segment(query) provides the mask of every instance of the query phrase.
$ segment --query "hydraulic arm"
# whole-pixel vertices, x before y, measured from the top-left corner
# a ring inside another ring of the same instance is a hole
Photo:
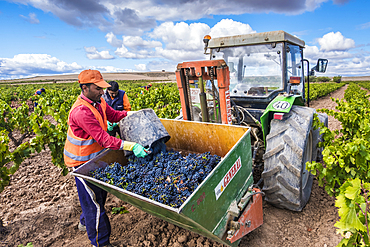
[[[229,68],[224,60],[207,60],[203,61],[199,61],[185,62],[178,64],[176,72],[177,83],[180,93],[180,98],[183,111],[183,120],[192,120],[192,103],[190,89],[190,81],[198,80],[200,91],[199,95],[202,117],[202,122],[209,122],[210,121],[208,108],[214,108],[215,121],[214,122],[226,124],[231,124],[232,120],[229,86],[230,85],[229,78]],[[206,80],[209,80],[212,85],[213,103],[211,107],[209,106],[204,88]],[[215,83],[216,79],[218,90],[217,89]]]

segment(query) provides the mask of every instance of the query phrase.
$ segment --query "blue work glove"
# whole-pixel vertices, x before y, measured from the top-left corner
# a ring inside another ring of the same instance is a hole
[[[119,125],[118,124],[118,123],[113,123],[113,128]]]
[[[141,158],[143,158],[147,156],[149,151],[149,150],[144,148],[143,146],[137,143],[138,144],[135,144],[132,150],[135,156]]]
[[[108,126],[107,130],[110,131],[112,131],[114,127],[113,124],[108,121],[107,122]]]

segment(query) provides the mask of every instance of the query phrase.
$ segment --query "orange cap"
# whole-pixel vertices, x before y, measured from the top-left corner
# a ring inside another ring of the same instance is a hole
[[[110,87],[111,85],[106,82],[103,78],[101,74],[98,70],[85,70],[81,72],[78,77],[80,85],[81,84],[83,84],[92,83],[99,87],[104,88]]]

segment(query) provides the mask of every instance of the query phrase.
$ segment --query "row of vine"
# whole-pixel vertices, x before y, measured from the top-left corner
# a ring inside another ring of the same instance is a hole
[[[335,205],[338,209],[340,219],[335,225],[343,237],[342,241],[338,244],[339,247],[346,246],[370,246],[369,224],[370,210],[370,134],[370,104],[368,92],[361,89],[359,85],[351,83],[345,92],[344,99],[331,99],[337,103],[336,110],[320,109],[319,112],[324,112],[340,121],[342,129],[332,131],[327,128],[315,117],[315,125],[321,128],[320,133],[322,133],[324,141],[318,145],[323,148],[323,163],[314,162],[306,164],[308,170],[316,176],[320,186],[323,186],[329,195],[337,197]],[[365,88],[370,88],[370,83],[361,83],[360,85]]]

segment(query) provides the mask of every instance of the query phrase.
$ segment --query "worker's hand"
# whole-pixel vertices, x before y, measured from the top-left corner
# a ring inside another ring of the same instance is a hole
[[[150,151],[146,149],[141,145],[137,143],[134,142],[124,141],[123,146],[123,150],[132,151],[133,151],[135,156],[143,158],[143,157],[147,156]]]
[[[149,152],[149,150],[144,148],[143,146],[137,143],[138,144],[135,144],[132,151],[134,152],[134,155],[140,158],[143,158],[147,156]]]
[[[114,127],[113,124],[108,121],[107,122],[108,126],[107,130],[110,131],[112,131]]]
[[[137,112],[135,111],[127,111],[127,116],[129,116]]]
[[[113,128],[119,125],[117,124],[119,123],[113,123],[112,126],[113,124]]]

